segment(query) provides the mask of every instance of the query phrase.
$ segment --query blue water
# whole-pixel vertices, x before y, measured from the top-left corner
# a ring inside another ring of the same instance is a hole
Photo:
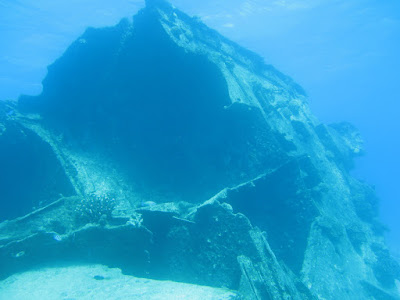
[[[390,245],[395,252],[400,251],[400,193],[398,188],[400,164],[399,150],[400,75],[400,2],[396,0],[377,1],[363,0],[311,0],[307,1],[293,0],[264,1],[260,0],[234,1],[199,0],[193,1],[176,0],[170,2],[191,15],[197,15],[208,25],[234,41],[262,55],[266,61],[292,77],[303,86],[309,96],[311,109],[320,120],[326,123],[345,120],[353,123],[359,128],[365,140],[366,156],[357,160],[354,175],[374,185],[381,200],[381,219],[391,230],[387,236]],[[117,3],[108,1],[48,0],[0,0],[0,99],[16,99],[21,94],[40,94],[41,82],[46,74],[46,67],[62,54],[67,47],[89,26],[97,27],[116,24],[121,18],[133,16],[144,5],[144,1],[122,0]]]

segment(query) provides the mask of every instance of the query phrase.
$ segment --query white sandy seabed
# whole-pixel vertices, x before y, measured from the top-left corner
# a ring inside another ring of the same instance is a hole
[[[86,266],[73,266],[58,268],[48,268],[16,274],[15,274],[0,282],[0,300],[85,300],[89,299],[104,300],[130,299],[145,300],[232,300],[237,299],[237,295],[233,292],[228,290],[190,284],[181,283],[169,281],[161,281],[139,278],[122,274],[120,269],[111,268],[101,265],[88,265]]]

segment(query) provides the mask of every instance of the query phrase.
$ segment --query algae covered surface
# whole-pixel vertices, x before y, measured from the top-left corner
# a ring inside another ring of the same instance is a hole
[[[323,124],[311,113],[304,90],[291,79],[263,61],[258,55],[232,42],[164,1],[150,1],[132,20],[123,20],[114,27],[88,29],[48,69],[41,94],[37,96],[21,96],[18,103],[0,101],[0,160],[4,168],[0,169],[2,206],[0,212],[0,295],[24,295],[41,278],[47,282],[37,292],[47,290],[49,297],[91,299],[97,295],[108,298],[112,289],[114,298],[159,299],[245,299],[399,299],[400,268],[386,247],[383,235],[385,229],[378,219],[378,200],[372,187],[350,176],[355,158],[363,153],[363,141],[357,129],[349,123]],[[62,286],[68,278],[74,278],[76,285]]]

